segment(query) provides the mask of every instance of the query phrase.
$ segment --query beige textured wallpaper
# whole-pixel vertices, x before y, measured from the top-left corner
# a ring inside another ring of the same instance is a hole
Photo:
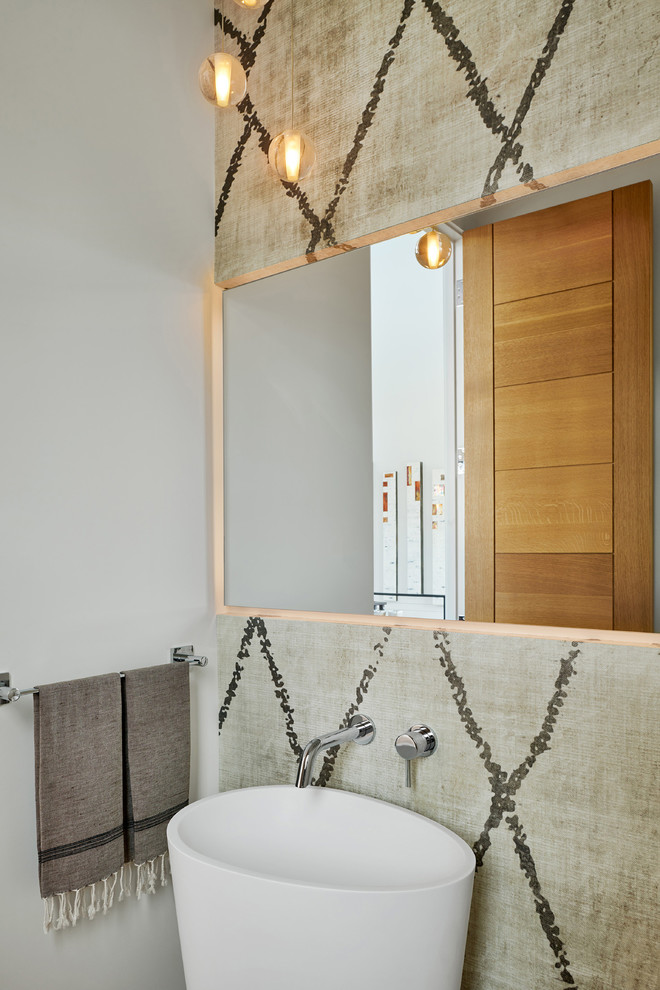
[[[225,0],[227,48],[240,57],[249,75],[247,96],[235,110],[217,111],[216,190],[216,281],[220,282],[313,252],[458,204],[480,199],[489,203],[503,191],[522,184],[531,191],[543,177],[660,139],[659,5],[656,0],[511,0],[496,5],[488,0],[306,0],[295,4],[295,123],[316,143],[318,158],[313,174],[299,184],[282,184],[267,168],[267,149],[271,138],[290,124],[290,0],[268,0],[259,16]]]
[[[478,862],[462,990],[552,990],[558,986],[583,990],[657,990],[660,986],[659,904],[660,796],[660,661],[657,649],[349,625],[218,617],[220,789],[294,781],[298,757],[309,738],[342,725],[358,708],[374,718],[378,736],[371,747],[346,746],[319,764],[317,784],[346,788],[411,808],[453,829],[473,847]],[[413,788],[404,788],[404,766],[394,749],[394,738],[417,722],[428,722],[439,738],[438,753],[413,765]]]

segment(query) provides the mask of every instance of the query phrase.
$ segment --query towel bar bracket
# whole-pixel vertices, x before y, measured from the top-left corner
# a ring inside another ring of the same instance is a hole
[[[16,689],[11,687],[11,677],[9,672],[0,672],[0,704],[5,704],[19,700],[21,692]]]
[[[174,647],[170,649],[170,659],[172,663],[186,663],[193,665],[204,667],[208,665],[208,657],[195,654],[193,645],[187,645],[185,646]]]

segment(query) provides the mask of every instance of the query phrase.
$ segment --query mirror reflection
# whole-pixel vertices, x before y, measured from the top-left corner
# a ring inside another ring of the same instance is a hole
[[[425,270],[414,258],[419,235],[407,235],[224,292],[225,380],[225,600],[227,605],[360,614],[372,613],[493,620],[474,613],[474,585],[491,564],[475,559],[473,548],[488,542],[473,527],[475,496],[469,494],[471,455],[463,438],[463,284],[472,284],[463,269],[464,239],[488,224],[587,196],[648,178],[660,180],[659,160],[651,159],[442,226],[453,246],[450,260],[438,271]],[[531,612],[520,619],[517,603],[505,620],[607,628],[640,628],[634,621],[616,626],[612,601],[614,524],[603,522],[613,501],[607,454],[590,455],[595,438],[571,412],[588,453],[537,464],[512,461],[495,464],[498,489],[508,494],[484,513],[507,523],[497,534],[499,558],[493,541],[492,568],[515,565],[521,537],[511,525],[525,516],[533,531],[520,576]],[[564,291],[581,314],[575,328],[583,353],[580,373],[552,370],[540,330],[526,349],[537,369],[530,378],[547,382],[578,378],[570,387],[582,395],[595,385],[602,404],[586,415],[601,425],[609,415],[602,403],[615,373],[599,365],[601,305],[585,299],[604,278],[589,273],[591,246],[579,243],[571,269],[588,266],[574,286],[541,286],[540,296],[556,299]],[[543,397],[510,414],[514,422],[531,422],[536,414],[555,424],[561,448],[570,448],[560,405],[549,415]],[[546,611],[562,599],[577,601],[583,589],[599,621],[567,621]],[[514,377],[527,358],[514,350],[510,363],[514,370],[507,398],[523,395],[529,377]],[[528,283],[532,252],[522,243],[522,259],[507,265]],[[526,290],[494,302],[496,316],[532,295]],[[571,567],[561,575],[547,543],[549,532]],[[590,459],[600,465],[575,495],[575,480]],[[638,571],[647,569],[654,547],[636,547]],[[493,422],[506,423],[499,392]],[[510,590],[495,590],[501,607]],[[476,494],[477,515],[488,497]],[[549,479],[551,495],[538,492]],[[466,583],[465,556],[466,520],[468,539]],[[540,572],[550,562],[550,578]],[[548,256],[557,245],[546,241]]]
[[[370,247],[371,330],[374,493],[374,609],[387,615],[456,619],[464,615],[464,544],[462,476],[458,453],[462,447],[462,239],[458,228],[444,224],[440,231],[452,250],[441,269],[430,271],[418,263],[416,245],[428,234],[405,235]]]

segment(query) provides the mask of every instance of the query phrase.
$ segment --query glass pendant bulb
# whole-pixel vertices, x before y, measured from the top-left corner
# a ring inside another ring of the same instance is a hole
[[[198,77],[201,92],[205,99],[214,106],[224,108],[237,105],[243,98],[247,90],[247,81],[246,74],[239,60],[226,52],[216,52],[205,59],[200,68]]]
[[[268,156],[270,166],[281,180],[285,182],[299,182],[308,176],[315,162],[316,154],[314,146],[310,139],[302,132],[292,128],[282,132],[273,139],[269,147]]]
[[[279,134],[271,141],[268,151],[269,165],[281,181],[288,183],[300,182],[308,176],[314,165],[316,158],[315,146],[305,134],[294,127],[294,74],[294,40],[295,32],[294,9],[294,0],[290,0],[290,85],[291,93],[290,116],[290,127]]]
[[[452,243],[448,236],[433,227],[422,235],[416,247],[416,257],[419,264],[428,269],[434,270],[443,267],[451,257],[452,251]]]
[[[254,10],[261,9],[265,4],[267,0],[234,0],[235,3],[240,6],[247,9]]]

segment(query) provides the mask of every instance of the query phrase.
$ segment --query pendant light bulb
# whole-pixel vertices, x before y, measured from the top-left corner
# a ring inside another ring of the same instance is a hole
[[[288,129],[276,136],[271,142],[268,153],[269,164],[280,180],[286,182],[299,182],[308,176],[316,160],[316,154],[314,146],[309,138],[303,132],[292,129]]]
[[[285,169],[288,181],[297,182],[300,176],[301,156],[301,136],[300,132],[290,131],[285,135],[284,142],[284,147]]]
[[[199,70],[199,83],[202,94],[207,101],[217,107],[226,108],[237,104],[244,98],[247,88],[247,80],[245,72],[239,60],[225,52],[216,52],[205,59]]]
[[[240,6],[247,9],[254,10],[261,9],[265,4],[266,0],[234,0],[235,3]]]
[[[228,107],[231,91],[231,63],[226,59],[217,59],[215,65],[215,79],[216,101],[217,105],[221,107]]]
[[[444,266],[450,258],[452,253],[452,243],[448,236],[435,228],[429,228],[422,236],[418,242],[416,249],[416,258],[420,265],[431,270],[435,270]]]
[[[294,127],[294,32],[294,0],[290,0],[290,86],[291,92],[290,115],[290,127],[279,134],[271,141],[268,152],[269,165],[282,182],[293,183],[305,179],[312,169],[316,159],[316,152],[313,144],[305,134]]]

